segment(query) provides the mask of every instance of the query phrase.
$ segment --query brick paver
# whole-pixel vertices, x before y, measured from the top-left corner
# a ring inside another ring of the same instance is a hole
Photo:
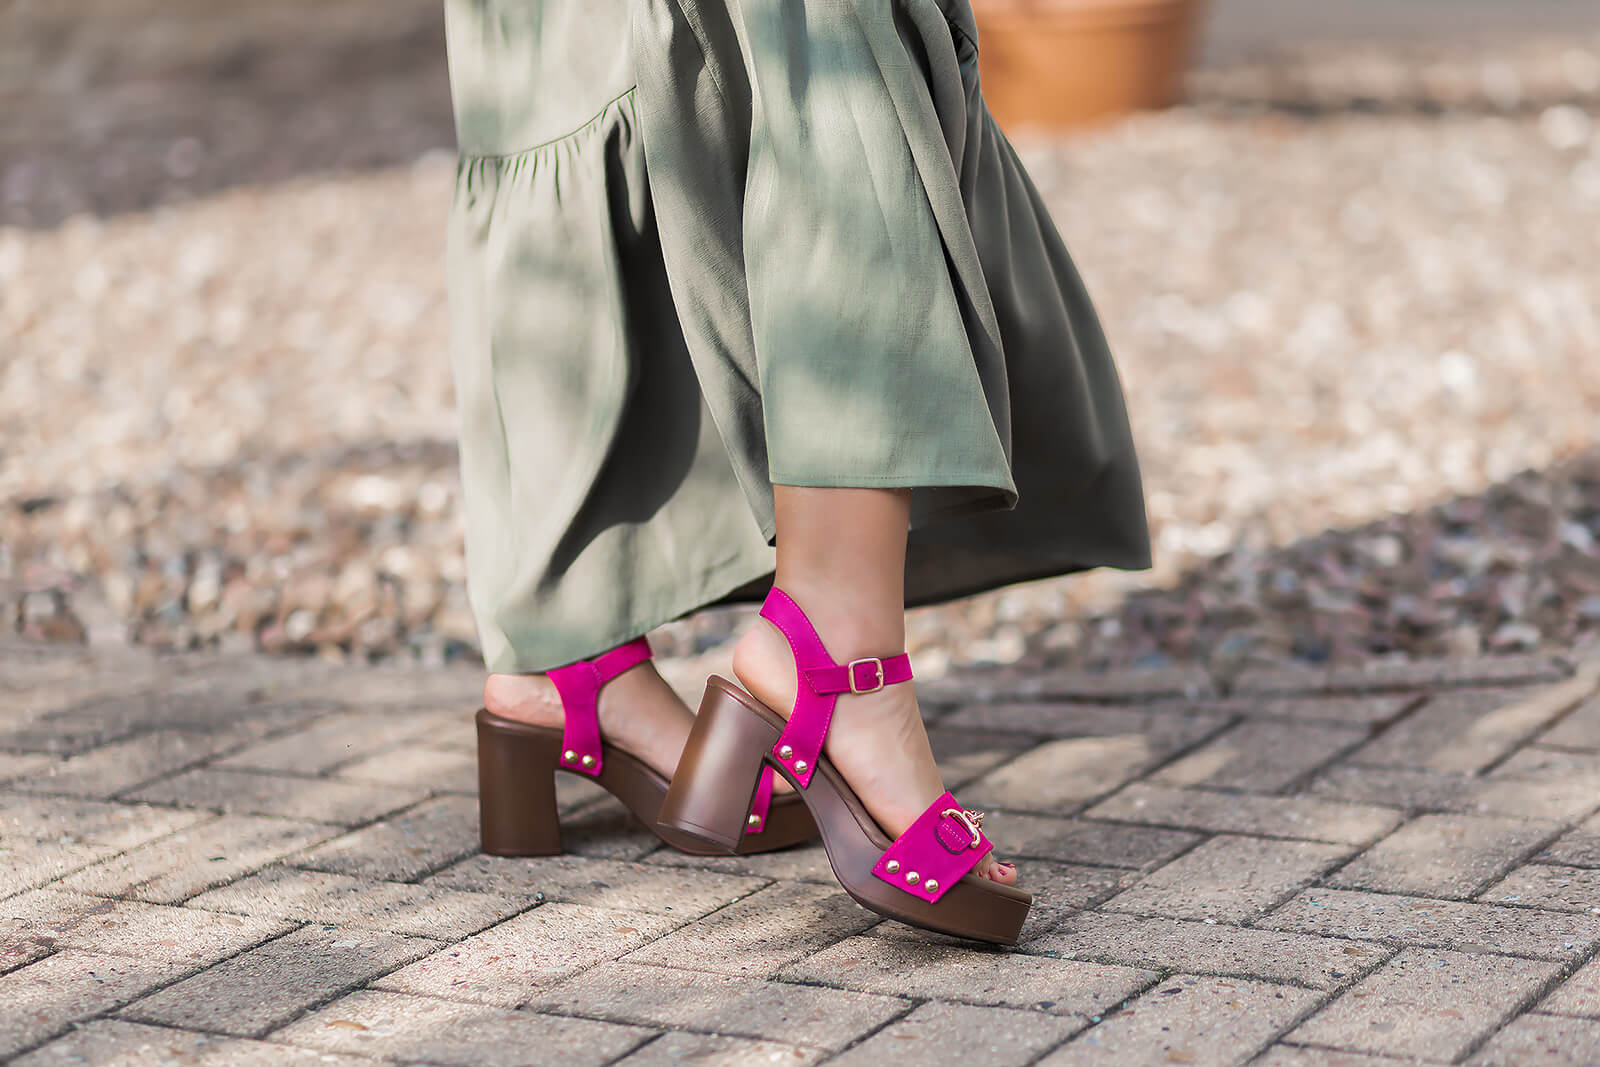
[[[953,791],[965,792],[971,782],[998,766],[1032,749],[1037,739],[1024,733],[1002,732],[987,728],[972,729],[948,726],[939,722],[928,729],[930,742],[944,772],[946,785]]]
[[[808,882],[836,886],[825,852],[820,843],[765,854],[745,856],[694,856],[659,847],[645,854],[647,864],[715,872],[769,880]]]
[[[1002,1006],[1086,1017],[1101,1013],[1154,982],[1157,976],[1154,971],[1068,959],[975,952],[953,945],[853,936],[786,969],[780,977],[866,992],[956,1001],[981,1006]]]
[[[80,1020],[106,1013],[147,991],[183,975],[186,965],[168,960],[105,955],[74,949],[65,949],[0,977],[0,1057],[5,1057],[48,1040]]]
[[[1531,864],[1515,870],[1480,895],[1481,899],[1531,905],[1555,909],[1577,911],[1600,916],[1600,870],[1539,864]]]
[[[1489,1043],[1467,1061],[1468,1067],[1588,1067],[1600,1061],[1600,1022],[1536,1014],[1527,1014],[1515,1019],[1493,1037]]]
[[[50,767],[59,765],[60,761],[50,755],[38,753],[0,753],[0,784],[8,783],[18,778],[42,771]]]
[[[1339,886],[1457,898],[1468,898],[1497,878],[1560,828],[1558,823],[1463,815],[1424,814],[1411,821],[1337,872],[1330,881]]]
[[[542,906],[475,935],[446,950],[401,969],[374,984],[379,988],[512,1007],[519,1006],[556,982],[630,950],[669,932],[677,924],[669,918],[640,912],[608,911],[574,904],[556,903]]]
[[[1600,695],[1588,699],[1563,718],[1538,739],[1548,745],[1600,752]]]
[[[1600,957],[1591,961],[1568,978],[1538,1006],[1538,1010],[1558,1014],[1574,1015],[1600,1019]]]
[[[413,711],[393,711],[385,713],[365,712],[322,718],[305,728],[251,745],[217,762],[222,767],[285,772],[298,775],[317,774],[370,755],[373,751],[385,748],[438,722],[438,714]]]
[[[1275,792],[1285,788],[1365,738],[1367,732],[1359,727],[1304,723],[1282,723],[1266,721],[1243,721],[1204,745],[1161,769],[1151,779],[1166,785],[1206,785],[1246,791]]]
[[[275,867],[191,899],[188,906],[303,922],[355,926],[417,936],[455,940],[463,938],[533,906],[532,897],[459,891],[437,886],[375,881],[313,871]]]
[[[1323,668],[1271,667],[1243,671],[1232,688],[1236,694],[1375,693],[1398,690],[1450,692],[1459,688],[1499,685],[1512,682],[1557,682],[1568,674],[1548,655],[1522,655],[1411,662],[1370,661],[1356,664]]]
[[[203,1034],[115,1019],[100,1019],[89,1023],[12,1062],[17,1067],[75,1067],[90,1063],[99,1067],[141,1067],[148,1064],[181,1064],[185,1067],[360,1067],[371,1061],[263,1041]]]
[[[517,1067],[536,1062],[597,1066],[608,1063],[655,1036],[652,1030],[597,1021],[540,1014],[375,990],[359,990],[319,1009],[274,1032],[274,1040],[330,1052],[456,1067]]]
[[[406,807],[422,799],[427,793],[416,787],[380,786],[277,774],[208,767],[189,771],[144,787],[131,794],[133,798],[159,804],[201,808],[228,813],[244,813],[348,825],[362,823]]]
[[[254,916],[224,915],[192,909],[97,897],[46,888],[4,900],[0,923],[0,942],[11,944],[32,942],[139,958],[170,960],[198,967],[215,963],[292,929],[286,924]]]
[[[1356,802],[1396,805],[1415,810],[1567,819],[1581,816],[1596,807],[1595,777],[1575,772],[1524,778],[1499,773],[1489,776],[1464,775],[1406,768],[1357,766],[1346,764],[1332,767],[1313,780],[1309,790],[1316,795]]]
[[[1336,803],[1305,797],[1265,796],[1196,789],[1181,789],[1136,782],[1084,813],[1093,818],[1184,827],[1216,833],[1229,832],[1363,845],[1373,841],[1401,822],[1400,812],[1372,805]]]
[[[476,755],[471,751],[416,744],[382,751],[338,766],[334,772],[335,777],[397,785],[426,781],[440,792],[455,792],[476,795],[478,788]]]
[[[1101,905],[1107,910],[1182,918],[1241,923],[1270,908],[1352,854],[1352,847],[1303,841],[1289,841],[1220,834],[1158,870],[1147,875]]]
[[[425,879],[425,885],[528,896],[541,895],[546,899],[620,910],[653,912],[687,919],[700,917],[750,894],[770,883],[762,879],[655,865],[565,856],[509,860],[480,854],[469,857]]]
[[[245,875],[277,859],[332,836],[338,829],[326,825],[248,815],[227,815],[179,831],[97,863],[61,880],[63,887],[110,896],[120,896],[160,903],[175,903]]]
[[[468,797],[437,797],[376,823],[334,839],[295,858],[300,865],[337,873],[381,879],[412,879],[477,850],[476,803]],[[358,790],[364,787],[350,782],[343,787]]]
[[[1332,988],[1345,984],[1382,961],[1389,949],[1339,939],[1273,931],[1242,929],[1221,924],[1090,912],[1083,912],[1035,941],[1035,949],[1072,957],[1141,967],[1262,978],[1320,988]]]
[[[1051,859],[1123,868],[1145,868],[1168,860],[1199,843],[1202,835],[1187,831],[1007,813],[993,820],[993,829],[986,823],[985,830],[1000,851],[1015,857]]]
[[[1021,811],[1068,812],[1130,780],[1211,733],[1225,722],[1221,717],[1156,715],[1138,716],[1118,712],[1111,722],[1065,725],[1062,730],[1094,734],[1047,740],[963,789],[964,802],[982,808],[995,807]]]
[[[0,898],[47,885],[118,851],[114,846],[102,845],[63,844],[49,842],[20,841],[0,838]]]
[[[529,1006],[537,1010],[778,1041],[835,1051],[913,1009],[912,1000],[737,976],[621,962],[597,966],[536,998]]]
[[[1426,696],[1416,693],[1385,694],[1369,693],[1357,696],[1301,695],[1286,697],[1263,694],[1253,695],[1246,692],[1236,697],[1228,706],[1238,714],[1255,718],[1265,718],[1310,723],[1324,723],[1337,726],[1358,725],[1373,727],[1389,723],[1427,700]]]
[[[684,1064],[727,1065],[731,1067],[778,1065],[785,1067],[808,1067],[828,1057],[826,1050],[801,1048],[781,1043],[698,1033],[669,1031],[661,1034],[637,1051],[617,1062],[628,1067],[679,1067]]]
[[[1600,815],[1595,815],[1565,834],[1536,857],[1544,861],[1581,867],[1600,868]]]
[[[1322,995],[1310,990],[1241,979],[1176,974],[1042,1061],[1048,1067],[1074,1067],[1078,1065],[1151,1063],[1224,1064],[1241,1063],[1319,1001]]]
[[[206,813],[140,804],[124,804],[46,796],[9,795],[0,793],[0,841],[13,846],[22,843],[77,843],[112,846],[120,850],[132,847],[206,820]]]
[[[755,857],[690,857],[665,848],[592,783],[564,776],[559,791],[566,855],[510,860],[478,854],[471,670],[405,671],[199,656],[160,661],[88,651],[40,657],[0,644],[0,682],[20,703],[0,728],[0,1057],[26,1064],[526,1063],[840,1063],[1257,1064],[1263,1067],[1370,1067],[1409,1062],[1567,1066],[1600,1063],[1600,876],[1600,675],[1541,657],[1319,671],[1245,671],[1228,685],[1185,670],[1089,675],[1005,671],[944,679],[928,689],[934,745],[964,800],[991,812],[985,828],[1038,896],[1018,950],[980,949],[879,919],[840,891],[818,846]]]
[[[44,940],[0,942],[0,976],[51,954],[57,946]]]
[[[1321,888],[1308,890],[1255,925],[1267,928],[1442,948],[1453,947],[1559,959],[1580,957],[1600,943],[1600,916],[1574,915],[1544,909]]]
[[[310,925],[219,964],[133,1003],[121,1011],[122,1017],[169,1026],[244,1036],[260,1036],[343,990],[366,982],[396,967],[440,948],[441,942],[367,930]]]
[[[1251,1067],[1395,1067],[1399,1064],[1409,1062],[1389,1057],[1381,1057],[1316,1047],[1305,1047],[1281,1043],[1275,1045],[1259,1058],[1251,1061]]]
[[[1557,972],[1558,963],[1451,951],[1407,948],[1288,1035],[1292,1040],[1376,1054],[1420,1057],[1450,1061],[1466,1050],[1482,1035],[1498,1027]]]
[[[877,924],[880,917],[862,908],[837,887],[789,883],[763,889],[628,955],[628,961],[765,977],[812,952]]]
[[[913,1063],[921,1067],[965,1067],[978,1063],[1000,1067],[1027,1064],[1081,1027],[1081,1023],[1058,1017],[1002,1008],[977,1008],[934,1001],[927,1003],[830,1061],[845,1067],[876,1067],[888,1063]]]
[[[108,799],[170,773],[197,763],[216,753],[224,751],[248,739],[249,731],[238,727],[222,727],[213,731],[159,729],[133,738],[104,745],[59,762],[52,762],[13,782],[12,787],[21,791],[64,794]]]
[[[1356,763],[1414,765],[1433,770],[1468,773],[1487,767],[1542,727],[1564,715],[1595,691],[1596,678],[1586,675],[1523,693],[1491,691],[1437,696],[1352,756]]]

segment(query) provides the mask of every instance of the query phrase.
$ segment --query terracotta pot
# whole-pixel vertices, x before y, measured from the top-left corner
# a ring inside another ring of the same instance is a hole
[[[1177,101],[1206,0],[972,0],[979,28],[979,64],[984,96],[1003,128],[1074,126],[1135,110],[1169,106]]]

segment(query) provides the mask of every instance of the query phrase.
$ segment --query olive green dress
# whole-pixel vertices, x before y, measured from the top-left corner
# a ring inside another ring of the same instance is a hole
[[[773,484],[912,488],[907,599],[919,604],[1089,567],[1147,568],[1150,560],[1142,490],[1120,384],[1091,304],[1039,196],[981,100],[976,29],[967,0],[446,0],[450,63],[461,153],[450,227],[449,269],[471,596],[491,671],[533,672],[585,658],[711,603],[762,596],[774,566]]]

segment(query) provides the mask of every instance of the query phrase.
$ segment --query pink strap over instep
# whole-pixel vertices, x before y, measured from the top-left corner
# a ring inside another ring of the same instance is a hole
[[[962,877],[968,873],[993,848],[981,830],[983,813],[965,811],[950,793],[946,792],[927,809],[885,852],[873,869],[873,874],[887,883],[930,903],[936,902]]]
[[[819,758],[839,695],[846,693],[870,693],[913,678],[909,656],[903,653],[889,658],[864,658],[840,666],[830,655],[804,612],[790,597],[774,585],[759,613],[785,635],[794,657],[798,674],[796,702],[783,732],[772,750],[773,756],[791,771],[802,788],[808,786]]]
[[[601,687],[627,670],[651,659],[651,650],[646,638],[641,637],[591,660],[580,661],[547,672],[562,699],[564,724],[561,764],[567,769],[594,776],[598,776],[603,767],[603,752],[598,720],[597,701]]]

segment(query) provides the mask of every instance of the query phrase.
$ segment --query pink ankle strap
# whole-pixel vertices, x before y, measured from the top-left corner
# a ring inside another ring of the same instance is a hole
[[[993,847],[981,830],[983,813],[966,811],[948,791],[927,809],[885,852],[874,867],[873,874],[890,885],[931,903],[937,902],[959,879],[968,873]]]
[[[774,585],[759,613],[783,633],[794,655],[799,681],[794,708],[785,728],[771,753],[789,769],[803,788],[810,784],[840,693],[869,693],[913,678],[909,656],[903,653],[889,658],[871,657],[840,665],[830,655],[803,610],[790,597]]]
[[[627,670],[651,659],[652,653],[647,640],[643,636],[590,660],[579,661],[547,672],[562,699],[564,724],[561,763],[567,769],[597,777],[603,768],[603,750],[598,721],[597,699],[601,687]]]

